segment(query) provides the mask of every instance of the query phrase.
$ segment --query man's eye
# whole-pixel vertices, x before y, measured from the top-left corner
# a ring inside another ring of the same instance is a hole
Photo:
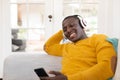
[[[74,27],[74,25],[70,25],[70,27]]]
[[[67,28],[63,28],[64,33],[66,30],[67,32]]]
[[[66,30],[68,29],[63,29],[64,32],[68,31]]]

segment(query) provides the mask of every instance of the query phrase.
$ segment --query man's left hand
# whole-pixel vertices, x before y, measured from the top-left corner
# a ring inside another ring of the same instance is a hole
[[[41,80],[67,80],[67,76],[63,75],[61,72],[55,71],[51,71],[48,73],[53,74],[56,76],[54,77],[41,77]]]

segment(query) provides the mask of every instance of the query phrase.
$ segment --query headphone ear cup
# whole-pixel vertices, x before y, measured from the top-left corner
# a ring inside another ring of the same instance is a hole
[[[81,21],[82,26],[85,28],[87,26],[87,22],[83,19]]]
[[[87,25],[87,22],[80,16],[78,16],[80,20],[80,23],[84,29]]]

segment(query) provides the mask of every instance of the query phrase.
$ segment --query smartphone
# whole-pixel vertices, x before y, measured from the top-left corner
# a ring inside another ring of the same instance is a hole
[[[35,71],[35,72],[38,76],[39,77],[48,77],[48,75],[44,69],[45,68],[38,68],[33,70]]]

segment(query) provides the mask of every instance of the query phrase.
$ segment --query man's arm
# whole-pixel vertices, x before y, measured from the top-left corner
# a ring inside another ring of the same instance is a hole
[[[63,44],[60,44],[60,42],[63,38],[63,33],[61,29],[60,31],[55,34],[48,39],[44,46],[44,50],[49,54],[51,55],[62,56],[62,52]]]

